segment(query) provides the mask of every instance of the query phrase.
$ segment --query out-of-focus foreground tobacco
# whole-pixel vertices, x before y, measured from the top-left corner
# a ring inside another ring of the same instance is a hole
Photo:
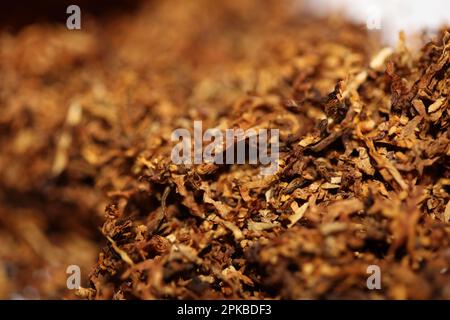
[[[450,299],[450,169],[449,91],[450,33],[445,27],[420,50],[409,50],[401,37],[396,49],[383,48],[374,33],[337,17],[317,18],[303,11],[301,4],[284,1],[175,1],[144,2],[138,10],[104,19],[85,16],[82,31],[68,31],[64,25],[36,23],[12,32],[0,32],[0,298],[50,298],[75,297],[66,287],[66,266],[73,264],[81,266],[84,282],[77,297],[95,299],[214,298],[282,298],[286,299],[327,298]],[[204,128],[280,128],[280,167],[276,175],[262,176],[257,165],[174,165],[171,161],[171,132],[178,128],[191,128],[194,120],[202,120]],[[378,265],[382,273],[382,290],[369,290],[366,285],[369,265]]]

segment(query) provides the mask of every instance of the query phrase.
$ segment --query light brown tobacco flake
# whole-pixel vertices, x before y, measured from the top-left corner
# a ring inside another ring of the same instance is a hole
[[[441,97],[431,104],[428,108],[428,113],[432,113],[436,111],[443,105],[447,98],[445,97]]]
[[[450,222],[450,199],[447,203],[444,214],[444,217],[446,222]]]
[[[303,205],[299,207],[296,201],[293,201],[290,206],[294,214],[289,217],[290,222],[288,226],[289,227],[291,227],[297,223],[304,215],[309,206],[309,203],[307,202],[303,204]]]

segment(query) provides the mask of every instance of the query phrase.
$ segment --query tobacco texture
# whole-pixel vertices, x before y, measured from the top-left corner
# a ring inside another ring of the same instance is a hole
[[[66,266],[79,264],[83,273],[83,287],[76,292],[77,298],[110,299],[450,299],[449,114],[450,29],[444,27],[419,49],[409,49],[401,35],[396,48],[384,48],[376,33],[336,16],[316,17],[289,1],[175,1],[147,2],[122,14],[83,17],[83,30],[71,33],[62,25],[43,22],[0,33],[0,140],[2,147],[0,162],[0,297],[76,298],[66,287]],[[223,164],[173,165],[171,133],[178,128],[191,128],[194,121],[202,121],[204,128],[280,129],[280,166],[275,175],[261,176],[259,165]],[[382,273],[380,291],[367,289],[367,266],[378,265]]]

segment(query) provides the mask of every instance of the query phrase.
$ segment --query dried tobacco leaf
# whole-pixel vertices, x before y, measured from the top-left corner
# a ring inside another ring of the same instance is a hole
[[[77,297],[89,299],[194,299],[329,298],[450,299],[450,209],[449,184],[450,130],[449,94],[450,32],[445,27],[417,53],[407,51],[402,37],[396,50],[382,47],[374,34],[344,19],[333,17],[320,18],[292,10],[292,2],[239,0],[222,2],[176,1],[148,2],[126,15],[105,18],[87,17],[88,29],[75,34],[58,25],[35,23],[11,34],[2,30],[0,37],[0,65],[2,115],[0,122],[2,153],[0,160],[0,298],[19,296],[37,298],[74,297],[65,289],[67,264],[81,265],[84,274],[95,264]],[[178,128],[189,128],[199,119],[205,128],[280,129],[280,168],[274,175],[262,176],[258,165],[219,164],[175,165],[171,160],[171,133]],[[381,266],[383,290],[367,290],[366,283],[368,265]]]

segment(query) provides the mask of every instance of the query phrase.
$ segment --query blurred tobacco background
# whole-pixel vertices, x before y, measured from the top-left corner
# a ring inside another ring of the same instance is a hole
[[[114,1],[25,1],[1,3],[0,20],[0,299],[200,299],[205,298],[264,299],[450,299],[449,111],[448,104],[449,87],[450,33],[445,25],[419,50],[410,50],[401,37],[396,48],[385,49],[377,33],[337,15],[316,17],[302,1],[249,0],[211,1]],[[174,166],[170,160],[172,130],[191,127],[194,120],[203,120],[203,128],[280,128],[280,171],[274,176],[262,177],[256,165],[216,165]],[[72,3],[81,6],[82,30],[66,29],[66,7]],[[82,269],[82,289],[68,291],[66,267],[77,264]],[[369,290],[366,285],[368,265],[379,265],[382,272],[382,290]]]

